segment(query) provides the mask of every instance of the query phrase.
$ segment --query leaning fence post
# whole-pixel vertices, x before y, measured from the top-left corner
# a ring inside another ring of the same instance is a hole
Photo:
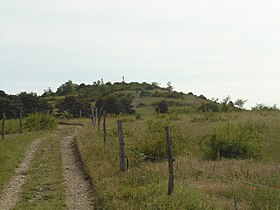
[[[120,170],[121,172],[125,172],[125,162],[124,147],[123,131],[122,126],[122,121],[118,120],[117,123],[118,123],[118,127],[119,141],[120,153],[119,151],[120,161]]]
[[[2,140],[4,140],[5,136],[5,121],[6,115],[7,114],[3,113],[2,124]]]
[[[22,117],[22,113],[21,111],[19,116],[20,124],[20,130],[19,131],[21,135],[23,131]]]
[[[104,147],[106,144],[106,121],[107,113],[108,112],[104,111],[103,127],[104,139],[103,138],[104,142]]]
[[[166,126],[167,127],[164,127],[166,134],[166,149],[168,157],[168,178],[169,176],[168,185],[168,191],[167,195],[169,196],[172,195],[174,187],[174,178],[173,161],[173,156],[171,146],[171,140],[170,131],[170,127]]]

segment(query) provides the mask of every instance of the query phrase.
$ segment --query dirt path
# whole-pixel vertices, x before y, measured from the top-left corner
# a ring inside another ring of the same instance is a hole
[[[6,185],[1,195],[0,196],[0,208],[1,210],[5,210],[13,208],[16,204],[19,199],[19,194],[20,196],[22,185],[24,184],[26,179],[26,175],[28,170],[34,154],[37,149],[39,144],[41,143],[41,139],[38,139],[31,143],[31,144],[29,148],[26,152],[26,154],[24,158],[17,169],[16,168],[15,173],[10,180]]]
[[[79,160],[76,154],[74,147],[74,136],[69,136],[61,139],[61,146],[62,160],[65,182],[66,190],[65,188],[66,200],[66,204],[68,209],[75,209],[84,210],[93,209],[90,200],[90,183],[86,180],[83,172],[80,165]]]

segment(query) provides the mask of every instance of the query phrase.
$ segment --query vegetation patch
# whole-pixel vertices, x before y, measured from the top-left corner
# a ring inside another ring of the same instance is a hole
[[[30,115],[26,118],[25,117],[24,124],[24,129],[26,129],[29,131],[38,130],[51,129],[55,127],[56,125],[56,121],[55,117],[52,116],[48,114],[35,113]]]
[[[2,192],[4,186],[10,178],[14,173],[15,169],[20,163],[25,154],[28,147],[34,139],[35,139],[42,135],[42,133],[36,132],[33,133],[29,133],[20,135],[15,135],[7,136],[4,141],[0,141],[0,169],[1,173],[0,180],[0,192]]]
[[[215,128],[211,135],[208,135],[203,138],[201,142],[201,148],[203,149],[205,158],[215,160],[222,158],[259,158],[262,156],[262,152],[260,138],[260,134],[266,126],[262,123],[254,122],[249,122],[236,125],[229,123],[225,125],[219,126]]]
[[[147,123],[147,128],[144,136],[143,139],[137,141],[137,143],[136,150],[140,153],[142,153],[144,158],[147,160],[152,160],[152,161],[160,159],[167,158],[166,147],[166,138],[165,133],[163,128],[168,125],[168,123],[164,121],[160,120],[149,120]],[[183,136],[182,132],[179,127],[174,125],[170,125],[171,133],[172,133],[171,137],[172,141],[172,149],[175,156],[177,156],[183,153],[185,148],[186,148],[187,142],[187,138]]]

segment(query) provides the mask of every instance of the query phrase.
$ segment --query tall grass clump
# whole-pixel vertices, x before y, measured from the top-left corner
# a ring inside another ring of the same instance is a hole
[[[264,124],[257,122],[252,122],[248,121],[248,122],[235,125],[230,123],[220,126],[216,127],[212,132],[213,133],[202,138],[200,145],[204,153],[204,158],[209,159],[216,160],[222,158],[227,158],[231,159],[235,158],[239,158],[243,159],[248,158],[260,158],[262,155],[262,151],[260,139],[260,133],[264,130],[265,126]]]
[[[29,131],[40,130],[51,129],[55,127],[56,125],[56,119],[52,115],[48,114],[35,113],[30,115],[24,119],[24,129],[28,130]]]
[[[5,120],[5,134],[11,134],[18,133],[20,129],[19,122],[19,120],[13,119],[8,119],[10,120]],[[1,119],[0,124],[0,129],[1,129],[0,133],[2,134],[2,123],[3,123]]]
[[[144,155],[142,156],[147,160],[154,160],[162,158],[167,158],[166,147],[166,139],[165,132],[163,128],[167,125],[169,124],[171,132],[172,146],[172,150],[174,155],[176,156],[182,154],[187,144],[187,138],[183,136],[183,134],[179,127],[164,121],[160,120],[150,120],[148,121],[147,122],[147,128],[144,136],[141,136],[141,140],[140,138],[137,142],[136,150],[140,153]]]

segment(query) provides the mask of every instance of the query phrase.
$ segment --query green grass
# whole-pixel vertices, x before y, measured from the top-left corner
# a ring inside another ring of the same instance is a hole
[[[46,114],[34,113],[22,119],[23,127],[23,132],[33,131],[51,129],[55,127],[56,125],[56,119],[52,116],[48,114]],[[5,135],[14,134],[20,133],[20,123],[19,119],[8,119],[10,120],[5,120],[5,122],[4,131]],[[0,124],[0,132],[2,136],[2,128],[3,122],[1,119]]]
[[[39,146],[36,152],[29,170],[26,182],[23,186],[23,188],[20,200],[14,209],[65,209],[66,205],[64,199],[64,189],[62,167],[60,149],[60,141],[61,135],[52,134],[47,137]]]
[[[5,120],[5,127],[4,129],[5,135],[10,134],[12,134],[19,133],[20,129],[20,124],[19,119],[8,119],[10,120]],[[2,134],[2,126],[3,122],[1,119],[0,124],[0,129],[1,129],[0,133]]]
[[[8,181],[13,174],[15,169],[20,163],[22,159],[25,155],[28,147],[31,143],[35,139],[45,135],[44,133],[40,132],[35,132],[31,133],[28,133],[20,135],[19,134],[13,135],[7,135],[4,140],[0,140],[0,169],[1,173],[0,178],[0,194],[2,191],[4,186]]]
[[[143,107],[141,120],[125,120],[123,124],[126,148],[125,152],[130,164],[129,171],[123,174],[119,172],[117,131],[116,118],[111,117],[107,119],[108,135],[105,149],[103,143],[102,131],[97,132],[89,122],[80,129],[77,138],[77,143],[89,175],[92,180],[99,201],[102,208],[106,209],[232,209],[233,198],[235,194],[240,209],[274,209],[279,205],[280,195],[279,153],[280,137],[280,112],[251,112],[247,111],[234,113],[201,113],[156,115],[145,112]],[[216,126],[228,123],[237,124],[249,121],[264,123],[266,131],[260,136],[264,158],[259,160],[241,159],[234,160],[206,161],[201,159],[203,154],[199,147],[199,143],[202,137],[211,133]],[[155,119],[170,122],[181,129],[182,133],[186,138],[186,150],[184,154],[175,158],[175,188],[173,197],[167,197],[167,162],[144,162],[140,155],[133,152],[129,149],[137,146],[137,142],[142,141],[146,133],[147,120]],[[258,185],[268,186],[275,189],[267,189]],[[247,182],[258,184],[256,186]]]

